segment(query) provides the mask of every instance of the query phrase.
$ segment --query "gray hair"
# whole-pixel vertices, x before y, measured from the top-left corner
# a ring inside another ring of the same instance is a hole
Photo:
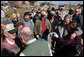
[[[68,13],[66,16],[65,14],[64,20],[69,19],[71,20],[71,17]]]
[[[25,27],[22,27],[22,28],[18,30],[18,37],[21,38],[23,37],[27,42],[29,39],[33,39],[34,37],[34,35],[32,31],[31,32],[25,31],[22,29]],[[31,30],[31,29],[30,28],[30,30]]]

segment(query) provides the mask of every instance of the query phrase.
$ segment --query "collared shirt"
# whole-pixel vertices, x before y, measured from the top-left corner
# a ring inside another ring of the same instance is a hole
[[[36,38],[33,39],[28,42],[27,41],[27,45],[32,43],[36,41]],[[20,55],[21,56],[25,56],[22,52]]]
[[[27,45],[32,43],[36,41],[36,38],[33,39],[28,42],[27,41]]]
[[[35,37],[34,39],[29,41],[27,44],[28,45],[36,41]],[[52,56],[52,52],[49,44],[48,42],[48,45],[50,56]],[[21,53],[20,56],[27,56],[25,54]]]

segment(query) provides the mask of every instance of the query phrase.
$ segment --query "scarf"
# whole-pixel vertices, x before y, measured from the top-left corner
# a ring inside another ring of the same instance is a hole
[[[46,31],[47,27],[45,24],[45,22],[43,18],[42,20],[42,33],[44,33]]]

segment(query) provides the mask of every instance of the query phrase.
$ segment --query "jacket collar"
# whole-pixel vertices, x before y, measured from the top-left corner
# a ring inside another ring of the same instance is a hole
[[[33,39],[27,42],[27,45],[32,43],[36,41],[36,38]]]

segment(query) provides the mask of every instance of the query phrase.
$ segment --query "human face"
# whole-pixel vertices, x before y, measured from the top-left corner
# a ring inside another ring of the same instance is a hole
[[[27,40],[26,42],[24,38],[20,38],[20,40],[23,44],[27,45]]]
[[[12,39],[15,39],[16,37],[16,33],[12,34],[8,33],[8,37]]]
[[[75,14],[78,15],[79,14],[78,11],[75,11]]]
[[[25,21],[28,21],[30,19],[29,15],[26,15],[24,18]]]
[[[41,15],[42,14],[38,14],[39,18]]]
[[[2,28],[3,28],[5,24],[3,23],[1,23]]]
[[[70,22],[70,19],[66,19],[65,22],[67,24],[71,23]]]
[[[75,32],[74,34],[73,32],[70,37],[71,40],[74,40],[76,36]]]

